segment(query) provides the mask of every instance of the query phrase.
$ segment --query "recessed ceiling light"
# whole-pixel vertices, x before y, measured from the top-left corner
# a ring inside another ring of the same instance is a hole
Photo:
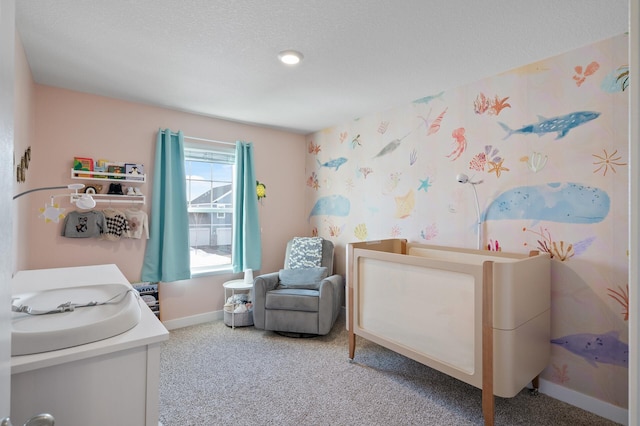
[[[278,59],[285,64],[290,65],[296,65],[302,60],[303,56],[300,52],[293,50],[287,50],[281,51],[278,55]]]

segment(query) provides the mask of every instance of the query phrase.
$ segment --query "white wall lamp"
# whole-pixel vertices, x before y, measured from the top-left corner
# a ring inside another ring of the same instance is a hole
[[[475,186],[484,182],[482,180],[478,181],[471,181],[466,174],[458,174],[456,177],[457,182],[464,184],[470,183],[472,187],[474,194],[476,211],[477,217],[477,249],[480,250],[482,246],[482,232],[481,234],[482,226],[478,197],[477,192]]]
[[[96,207],[96,202],[91,195],[78,193],[78,190],[84,188],[85,184],[70,184],[66,186],[57,186],[36,188],[22,192],[13,196],[14,200],[27,194],[38,191],[61,189],[71,189],[75,191],[70,194],[57,194],[51,196],[49,205],[45,203],[45,207],[40,209],[40,217],[44,218],[46,222],[52,222],[57,223],[63,216],[64,208],[60,208],[58,204],[54,203],[54,199],[60,197],[70,197],[70,202],[75,203],[78,208],[83,209],[90,209]]]

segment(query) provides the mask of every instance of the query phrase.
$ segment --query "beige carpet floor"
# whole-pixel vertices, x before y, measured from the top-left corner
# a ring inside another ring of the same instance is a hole
[[[482,425],[481,391],[478,389],[358,337],[355,360],[349,361],[344,315],[340,315],[330,335],[311,338],[291,338],[249,327],[230,328],[219,321],[178,329],[171,332],[169,340],[163,344],[161,353],[160,420],[164,426],[267,425]],[[496,425],[594,425],[603,426],[615,423],[542,394],[534,397],[525,389],[513,398],[496,398]]]

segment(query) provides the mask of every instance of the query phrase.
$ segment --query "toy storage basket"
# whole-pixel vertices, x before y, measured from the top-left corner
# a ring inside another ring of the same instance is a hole
[[[248,310],[247,312],[237,313],[229,312],[226,308],[224,311],[224,322],[226,326],[232,327],[253,326],[253,310]]]

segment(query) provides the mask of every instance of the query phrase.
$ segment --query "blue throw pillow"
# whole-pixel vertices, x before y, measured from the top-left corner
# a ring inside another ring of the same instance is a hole
[[[316,267],[320,267],[322,262],[322,237],[294,237],[292,243],[289,255],[289,268],[294,269]]]
[[[317,289],[318,285],[328,275],[327,267],[315,267],[313,268],[282,269],[279,272],[280,285],[284,287],[293,288]]]

